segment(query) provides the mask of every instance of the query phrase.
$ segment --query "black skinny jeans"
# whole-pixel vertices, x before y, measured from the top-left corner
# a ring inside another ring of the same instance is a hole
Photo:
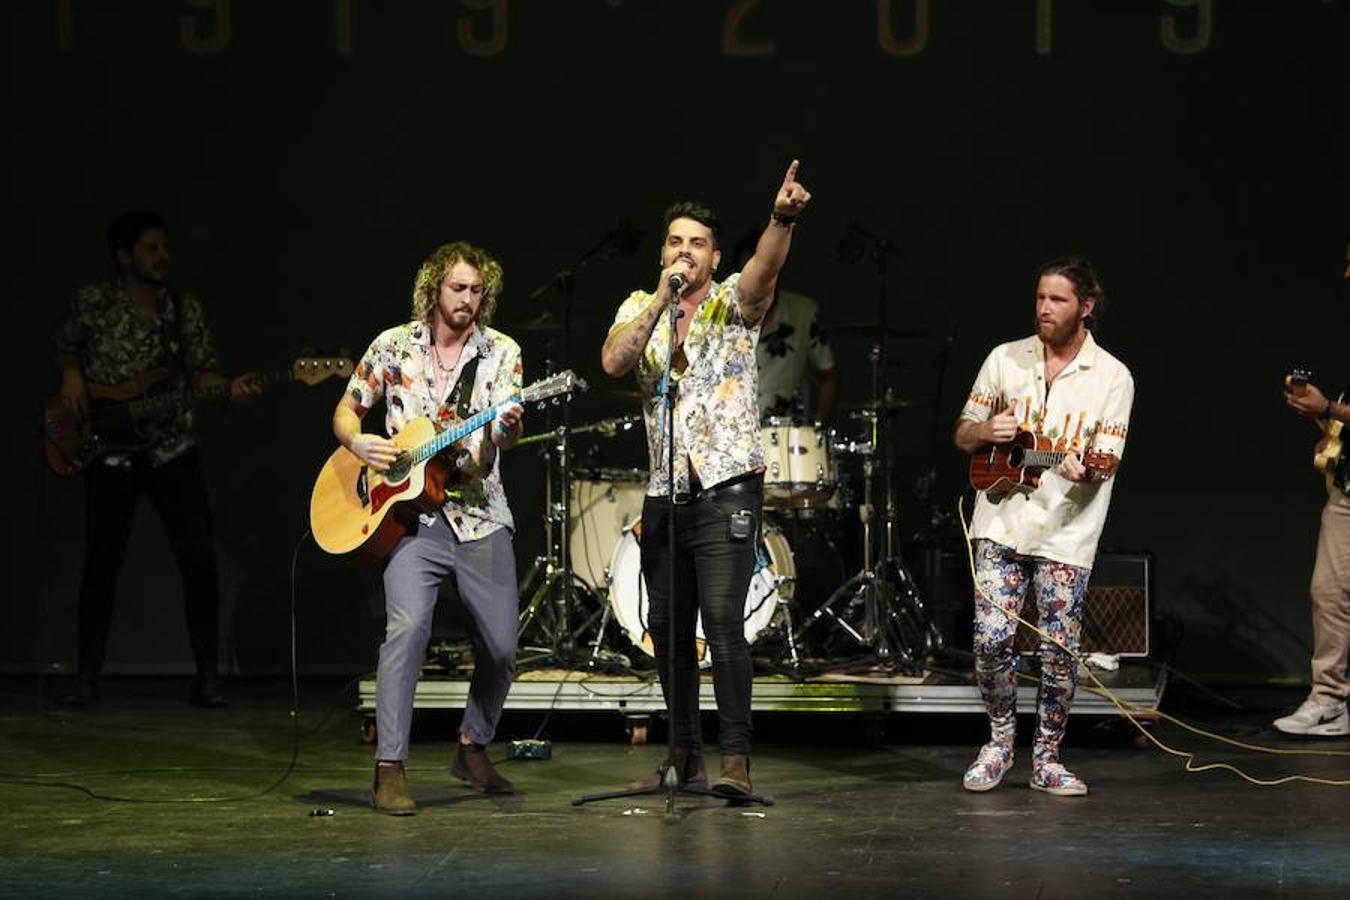
[[[85,473],[85,554],[79,601],[78,662],[80,673],[94,678],[101,672],[114,611],[117,580],[124,561],[135,510],[142,494],[146,495],[162,521],[182,577],[188,631],[198,674],[217,674],[219,588],[208,500],[198,452],[194,447],[157,468],[138,460],[129,471],[95,462]]]
[[[762,476],[756,475],[726,487],[706,489],[698,498],[675,506],[675,557],[670,560],[668,540],[671,510],[665,497],[647,497],[643,505],[641,561],[649,598],[648,623],[675,742],[700,749],[702,741],[699,712],[700,673],[695,648],[695,626],[699,611],[712,657],[714,687],[720,723],[720,743],[723,753],[750,754],[752,664],[744,630],[744,606],[755,564],[763,495]],[[669,622],[669,580],[673,564],[675,583],[674,684],[669,683],[667,658],[671,652]],[[749,537],[736,538],[731,535],[731,517],[743,509],[751,514]]]

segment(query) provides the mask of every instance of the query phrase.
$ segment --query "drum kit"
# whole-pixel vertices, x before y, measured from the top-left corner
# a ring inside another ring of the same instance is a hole
[[[899,556],[895,535],[895,503],[891,484],[881,484],[884,430],[877,423],[906,405],[890,400],[851,412],[858,434],[847,436],[820,423],[778,418],[765,419],[760,430],[764,456],[764,519],[758,540],[757,562],[744,605],[745,636],[756,656],[789,675],[833,667],[841,658],[916,673],[940,642],[914,581]],[[649,476],[643,469],[575,466],[564,478],[549,477],[546,493],[546,550],[522,581],[521,647],[554,658],[560,638],[575,660],[596,666],[617,660],[621,665],[654,653],[648,625],[648,595],[640,568],[641,514]],[[641,418],[635,414],[571,428],[571,433],[610,437],[632,428]],[[854,524],[861,525],[861,568],[850,578],[843,560],[844,533]],[[571,610],[563,611],[568,633],[558,635],[558,618],[550,593],[570,594]],[[555,432],[544,432],[521,441],[544,444],[550,456],[564,450]],[[556,482],[568,484],[566,529],[561,528],[562,503],[553,495]],[[699,621],[695,636],[701,665],[712,663]],[[570,578],[572,591],[558,592],[551,587]],[[860,482],[861,504],[854,500]]]
[[[870,339],[871,401],[850,414],[857,433],[848,436],[817,422],[770,417],[760,426],[764,458],[764,514],[757,545],[757,565],[745,601],[745,635],[755,655],[796,676],[812,668],[837,668],[842,657],[858,664],[916,673],[941,646],[941,637],[899,552],[894,477],[894,417],[908,405],[884,387],[889,340],[927,335],[887,324],[887,262],[898,255],[893,244],[854,222],[840,250],[842,261],[857,261],[868,245],[879,276],[876,320],[833,326],[840,335],[851,333]],[[521,444],[541,444],[547,459],[544,554],[536,559],[521,583],[520,645],[537,659],[594,666],[632,663],[629,653],[653,655],[647,614],[648,596],[640,569],[641,514],[649,473],[639,469],[574,465],[568,439],[579,434],[608,439],[635,427],[641,417],[632,414],[571,427],[565,407],[560,427],[522,439]],[[632,227],[623,224],[531,297],[558,290],[564,297],[559,358],[566,359],[574,272],[620,252],[630,255],[636,242]],[[861,567],[850,577],[841,548],[860,525]],[[700,660],[711,663],[699,623]],[[844,243],[858,250],[844,259]],[[623,396],[635,408],[637,394]]]

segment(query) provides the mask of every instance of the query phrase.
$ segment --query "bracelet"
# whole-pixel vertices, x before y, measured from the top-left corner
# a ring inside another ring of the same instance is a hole
[[[781,227],[785,227],[789,228],[794,225],[798,216],[780,213],[776,210],[771,211],[771,219],[772,223]]]
[[[1333,411],[1336,405],[1336,401],[1328,399],[1327,405],[1322,412],[1318,414],[1318,418],[1328,421],[1331,421],[1334,417]]]

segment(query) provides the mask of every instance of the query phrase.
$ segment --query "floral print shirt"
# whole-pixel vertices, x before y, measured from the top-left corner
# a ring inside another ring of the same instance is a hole
[[[1128,367],[1097,344],[1090,331],[1075,358],[1058,374],[1051,386],[1046,386],[1044,345],[1037,335],[995,347],[982,366],[960,417],[981,422],[1011,405],[1022,429],[1051,439],[1054,450],[1110,452],[1119,459],[1123,456],[1134,395],[1134,382]],[[1022,554],[1091,569],[1105,521],[1115,480],[1073,483],[1051,469],[1042,474],[1038,488],[1030,494],[1015,493],[994,504],[983,491],[978,495],[971,528],[972,537],[992,540]]]
[[[678,385],[675,408],[675,492],[689,493],[691,469],[705,488],[764,467],[759,425],[756,351],[760,323],[746,322],[739,309],[739,272],[720,284],[715,283],[694,313],[682,348],[688,363],[684,373],[675,375]],[[641,392],[650,458],[649,496],[665,496],[667,488],[667,458],[661,389],[669,339],[667,320],[664,316],[657,322],[635,371]],[[638,317],[653,299],[651,293],[636,290],[619,306],[610,333]]]
[[[456,367],[438,394],[430,328],[425,322],[415,321],[389,329],[376,337],[354,371],[347,392],[367,411],[384,398],[386,432],[393,438],[411,419],[429,417],[439,433],[458,424],[458,378],[470,359],[479,360],[470,396],[469,415],[508,401],[522,390],[523,370],[520,346],[507,335],[487,327],[473,326]],[[501,479],[499,454],[490,446],[486,451],[486,471],[473,460],[482,441],[489,440],[489,425],[470,434],[444,453],[453,455],[460,474],[440,511],[461,542],[481,539],[503,528],[514,530],[514,524]]]
[[[185,390],[192,376],[217,369],[219,361],[199,303],[191,294],[177,295],[165,290],[159,298],[156,321],[139,312],[119,282],[112,281],[88,285],[78,290],[56,340],[57,356],[76,360],[87,382],[103,385],[120,384],[154,368],[170,371],[169,379],[154,386],[156,390]],[[138,427],[149,440],[149,446],[141,452],[153,467],[172,460],[194,445],[192,409],[185,407],[161,420],[138,422]],[[128,454],[105,454],[99,462],[121,468],[130,468],[134,457]]]

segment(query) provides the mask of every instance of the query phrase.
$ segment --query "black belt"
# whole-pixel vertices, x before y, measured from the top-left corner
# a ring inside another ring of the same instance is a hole
[[[762,491],[762,472],[751,471],[726,480],[710,487],[705,488],[697,482],[691,480],[691,491],[686,493],[676,493],[673,501],[677,504],[687,504],[702,499],[711,499],[718,496],[728,496]]]

